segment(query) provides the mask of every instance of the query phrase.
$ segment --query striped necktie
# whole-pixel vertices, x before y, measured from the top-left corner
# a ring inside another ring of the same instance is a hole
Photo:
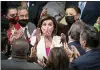
[[[27,29],[26,27],[24,32],[26,39],[27,37]]]

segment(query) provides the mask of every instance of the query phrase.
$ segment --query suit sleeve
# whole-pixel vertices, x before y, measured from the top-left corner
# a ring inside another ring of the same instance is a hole
[[[71,64],[70,69],[73,70],[79,70],[79,69],[76,64],[74,60],[72,63],[71,61]]]

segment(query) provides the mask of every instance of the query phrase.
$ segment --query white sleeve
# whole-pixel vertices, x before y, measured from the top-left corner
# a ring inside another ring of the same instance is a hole
[[[30,43],[33,47],[36,41],[36,36],[32,36],[30,39]]]
[[[56,47],[62,47],[63,45],[61,42],[61,37],[59,36],[54,36],[53,39],[53,46]]]

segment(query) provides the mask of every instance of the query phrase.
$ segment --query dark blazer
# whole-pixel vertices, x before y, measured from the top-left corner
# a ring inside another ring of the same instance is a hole
[[[1,70],[42,70],[43,68],[37,64],[35,63],[30,63],[23,59],[12,58],[11,60],[1,60]]]
[[[86,23],[90,25],[94,25],[94,24],[99,16],[100,16],[100,2],[98,1],[87,1],[86,5],[83,11],[81,19]],[[73,2],[69,2],[69,4],[67,5],[66,3],[66,7],[69,7],[67,6],[69,5],[73,5],[78,6],[78,1],[71,1]]]
[[[36,26],[40,17],[40,15],[43,9],[42,10],[43,6],[48,2],[44,1],[29,1],[29,9],[28,7],[29,11],[29,17],[30,21],[34,23]]]
[[[1,53],[1,60],[4,60],[9,58],[5,55],[6,54]]]
[[[94,49],[96,50],[91,50],[87,52],[86,51],[86,55],[85,53],[83,56],[81,56],[74,61],[72,62],[72,66],[73,70],[100,70],[100,49]]]

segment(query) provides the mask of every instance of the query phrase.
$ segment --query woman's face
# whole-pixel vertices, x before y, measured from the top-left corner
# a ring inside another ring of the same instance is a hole
[[[43,21],[41,28],[43,35],[47,36],[51,36],[53,32],[54,28],[54,25],[52,20],[48,19],[48,20]]]
[[[78,19],[80,17],[77,17],[78,15],[74,8],[67,8],[66,11],[66,16],[74,16],[74,20]]]

